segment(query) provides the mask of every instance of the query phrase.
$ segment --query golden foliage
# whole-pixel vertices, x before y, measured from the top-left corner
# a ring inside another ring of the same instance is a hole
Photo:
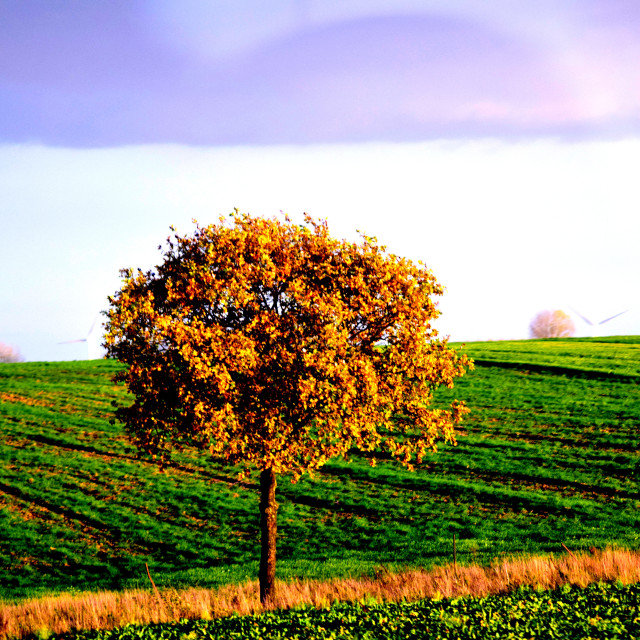
[[[435,447],[438,439],[454,441],[454,427],[466,410],[462,403],[454,403],[449,411],[430,408],[433,392],[440,384],[448,387],[472,364],[466,356],[450,349],[429,324],[439,314],[432,299],[443,291],[428,268],[389,253],[372,238],[364,236],[358,244],[331,238],[326,224],[305,216],[305,226],[289,220],[255,218],[237,211],[217,224],[197,228],[192,236],[168,238],[161,265],[148,272],[123,270],[123,287],[110,300],[105,346],[109,354],[129,366],[119,377],[133,394],[134,403],[116,411],[139,447],[162,460],[174,447],[195,446],[247,469],[269,469],[297,477],[354,448],[369,451],[385,449],[408,468]]]

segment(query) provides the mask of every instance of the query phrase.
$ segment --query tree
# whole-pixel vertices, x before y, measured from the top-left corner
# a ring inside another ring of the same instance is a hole
[[[540,312],[535,316],[530,325],[530,336],[533,338],[545,338],[570,337],[575,334],[575,326],[573,321],[569,315],[561,310],[546,310]]]
[[[11,363],[22,362],[23,358],[17,349],[9,345],[0,342],[0,363]]]
[[[149,271],[122,270],[123,288],[110,298],[105,344],[108,354],[128,365],[116,378],[126,383],[134,399],[130,406],[120,406],[116,412],[139,449],[164,462],[174,448],[193,447],[259,473],[261,529],[260,599],[266,606],[274,599],[277,525],[275,491],[278,474],[291,474],[292,481],[355,448],[371,452],[382,449],[409,468],[436,447],[438,439],[455,442],[454,426],[468,409],[456,401],[447,409],[428,408],[436,387],[453,387],[453,380],[473,364],[465,355],[450,349],[429,324],[439,314],[431,297],[443,293],[429,269],[388,253],[374,238],[363,236],[360,244],[331,239],[326,224],[305,216],[305,225],[296,225],[289,219],[258,219],[238,212],[212,226],[197,227],[193,235],[168,237],[162,264]]]

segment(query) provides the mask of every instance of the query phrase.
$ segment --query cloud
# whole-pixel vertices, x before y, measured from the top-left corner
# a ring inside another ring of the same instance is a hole
[[[160,143],[214,145],[423,140],[441,138],[623,135],[640,129],[640,70],[631,62],[638,59],[640,45],[623,23],[620,12],[608,12],[601,28],[592,14],[577,11],[544,30],[544,20],[536,20],[528,30],[508,10],[500,13],[494,1],[483,15],[459,1],[455,12],[442,13],[442,2],[430,15],[406,3],[404,15],[379,8],[369,16],[362,8],[349,14],[295,21],[290,15],[291,3],[280,2],[270,19],[246,21],[248,2],[243,13],[223,2],[207,14],[217,44],[209,57],[191,42],[202,41],[203,29],[194,31],[198,13],[191,2],[179,7],[184,19],[176,20],[176,4],[166,1],[154,12],[126,2],[62,4],[54,10],[43,4],[30,2],[2,5],[0,18],[5,53],[0,64],[0,140],[11,142],[33,141],[58,146],[92,147]],[[232,47],[231,37],[247,38],[247,46]]]

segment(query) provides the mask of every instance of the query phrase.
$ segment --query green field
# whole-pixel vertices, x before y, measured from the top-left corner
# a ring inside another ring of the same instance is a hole
[[[364,455],[354,454],[350,461],[333,461],[312,479],[306,477],[296,485],[281,477],[279,484],[279,578],[319,578],[377,573],[382,567],[429,566],[452,561],[452,536],[457,535],[458,562],[488,563],[498,556],[526,553],[563,553],[562,542],[573,550],[610,546],[640,549],[640,427],[640,337],[472,343],[464,348],[477,362],[476,369],[457,382],[455,390],[439,394],[439,403],[457,396],[472,409],[459,434],[458,445],[443,447],[413,473],[384,460],[372,468]],[[110,381],[119,364],[109,361],[1,364],[0,376],[0,597],[10,599],[63,590],[119,589],[147,585],[146,562],[158,586],[214,586],[256,577],[259,555],[258,493],[255,478],[238,483],[235,471],[197,454],[182,454],[162,473],[152,463],[138,460],[120,425],[110,425],[113,399],[125,400],[125,391]]]

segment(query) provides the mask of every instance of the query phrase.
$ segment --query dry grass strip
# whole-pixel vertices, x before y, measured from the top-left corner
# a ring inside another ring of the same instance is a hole
[[[445,566],[426,571],[416,570],[399,573],[387,573],[371,579],[339,579],[323,582],[302,580],[290,583],[279,583],[276,607],[286,609],[304,604],[323,607],[337,601],[355,601],[367,598],[383,601],[412,601],[424,598],[470,595],[478,597],[506,592],[525,585],[545,589],[557,587],[566,583],[581,586],[600,581],[640,582],[640,551],[607,550],[600,552],[552,557],[529,557],[504,560],[487,567],[474,566]],[[250,582],[239,585],[230,585],[214,590],[201,589],[161,590],[159,599],[153,591],[133,590],[121,592],[102,592],[73,595],[64,594],[28,600],[15,604],[0,604],[0,638],[21,638],[31,634],[46,635],[82,629],[106,629],[131,623],[141,624],[176,621],[185,618],[212,618],[233,614],[246,615],[260,612],[258,582]]]

